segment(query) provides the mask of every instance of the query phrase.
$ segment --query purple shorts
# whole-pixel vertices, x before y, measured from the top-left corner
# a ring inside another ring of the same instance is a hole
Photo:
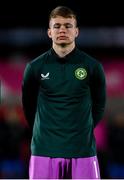
[[[30,160],[29,169],[29,179],[100,179],[100,173],[99,168],[98,161],[96,156],[84,158],[55,158],[36,156],[31,156]]]

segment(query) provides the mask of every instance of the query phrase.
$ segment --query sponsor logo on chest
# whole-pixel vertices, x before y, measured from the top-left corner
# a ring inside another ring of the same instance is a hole
[[[49,73],[43,74],[41,72],[41,80],[44,80],[49,79],[49,74],[51,73],[47,72]]]

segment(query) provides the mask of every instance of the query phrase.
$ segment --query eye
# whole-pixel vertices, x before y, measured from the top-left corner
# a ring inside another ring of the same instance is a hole
[[[64,27],[68,28],[72,28],[74,26],[72,24],[68,23],[64,25],[66,26]]]
[[[60,28],[61,25],[59,24],[54,24],[53,28],[57,28],[56,29]]]

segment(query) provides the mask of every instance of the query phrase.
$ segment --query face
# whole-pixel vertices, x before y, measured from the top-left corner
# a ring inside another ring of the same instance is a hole
[[[48,35],[56,45],[68,45],[72,43],[74,43],[75,39],[78,35],[78,28],[76,26],[76,22],[74,18],[66,18],[59,16],[55,17],[57,18],[52,18],[49,23]]]

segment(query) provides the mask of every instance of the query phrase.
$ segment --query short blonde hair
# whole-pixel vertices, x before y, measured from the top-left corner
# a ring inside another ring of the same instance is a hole
[[[77,25],[77,20],[76,13],[71,9],[65,6],[59,6],[57,7],[51,11],[50,15],[49,16],[49,23],[51,19],[57,17],[57,16],[61,16],[65,18],[74,18],[76,23],[76,27]]]

